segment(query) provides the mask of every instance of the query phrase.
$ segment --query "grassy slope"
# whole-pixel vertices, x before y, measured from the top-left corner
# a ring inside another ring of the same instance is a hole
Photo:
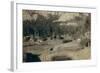
[[[51,57],[56,56],[66,56],[70,57],[74,60],[81,60],[90,59],[91,57],[91,49],[88,47],[85,48],[81,50],[74,51],[64,50],[59,52],[55,52],[54,54],[54,52],[52,53],[45,51],[44,51],[40,57],[42,61],[50,61],[51,59]]]

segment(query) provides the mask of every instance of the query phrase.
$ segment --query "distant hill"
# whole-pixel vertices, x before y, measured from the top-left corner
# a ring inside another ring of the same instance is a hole
[[[65,22],[60,24],[63,25],[67,25],[66,23],[68,23],[68,25],[73,25],[77,25],[81,20],[81,25],[83,22],[84,24],[87,17],[88,15],[89,17],[89,13],[85,13],[73,12],[62,12],[58,11],[60,12],[54,11],[56,12],[52,11],[44,11],[36,10],[38,11],[34,10],[23,10],[23,20],[37,20],[37,19],[40,15],[44,16],[47,20],[49,18],[49,14],[54,15],[59,15],[59,19],[54,21],[57,22]],[[76,24],[74,24],[74,23],[75,23]]]

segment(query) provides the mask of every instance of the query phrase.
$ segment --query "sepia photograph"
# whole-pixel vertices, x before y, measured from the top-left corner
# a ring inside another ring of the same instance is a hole
[[[24,63],[35,62],[39,62],[60,61],[64,61],[81,60],[87,60],[91,59],[91,13],[85,12],[73,12],[61,11],[37,10],[33,10],[23,9],[22,12],[22,41],[22,60]]]

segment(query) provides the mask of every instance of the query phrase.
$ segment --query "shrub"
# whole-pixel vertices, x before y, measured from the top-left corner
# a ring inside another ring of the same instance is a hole
[[[90,44],[90,40],[86,38],[85,38],[81,40],[80,44],[84,47],[88,47],[89,45],[87,44]]]
[[[63,40],[63,44],[64,43],[72,42],[72,40]]]
[[[45,41],[48,39],[46,38],[41,39],[44,41]]]
[[[52,61],[61,61],[68,60],[72,60],[72,58],[71,57],[63,56],[54,56],[52,59]]]
[[[30,40],[30,36],[26,36],[24,39],[25,42],[26,40],[26,42]]]
[[[59,39],[64,39],[64,37],[59,37]]]
[[[37,40],[37,38],[34,38],[34,42],[38,41]]]

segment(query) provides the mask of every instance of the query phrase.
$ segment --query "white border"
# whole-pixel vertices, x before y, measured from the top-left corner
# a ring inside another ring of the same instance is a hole
[[[37,70],[50,69],[54,69],[58,68],[61,69],[59,68],[74,67],[87,66],[96,65],[96,49],[94,43],[95,45],[95,33],[96,29],[95,31],[96,27],[96,9],[93,7],[79,7],[67,6],[51,5],[43,5],[39,4],[27,3],[22,3],[14,2],[13,5],[13,12],[12,12],[14,17],[12,18],[14,18],[13,23],[14,24],[13,27],[13,40],[12,42],[14,43],[12,47],[13,48],[12,51],[13,49],[12,54],[13,55],[12,59],[13,57],[12,62],[12,70],[17,71],[15,70],[20,71],[24,71],[29,70],[27,71],[33,70]],[[91,59],[89,60],[75,60],[69,61],[53,62],[44,62],[28,63],[22,63],[22,9],[37,10],[43,10],[58,11],[74,12],[87,12],[91,13],[91,30],[92,28],[91,33],[92,31],[91,38],[92,39],[91,46],[92,44],[91,49]]]

